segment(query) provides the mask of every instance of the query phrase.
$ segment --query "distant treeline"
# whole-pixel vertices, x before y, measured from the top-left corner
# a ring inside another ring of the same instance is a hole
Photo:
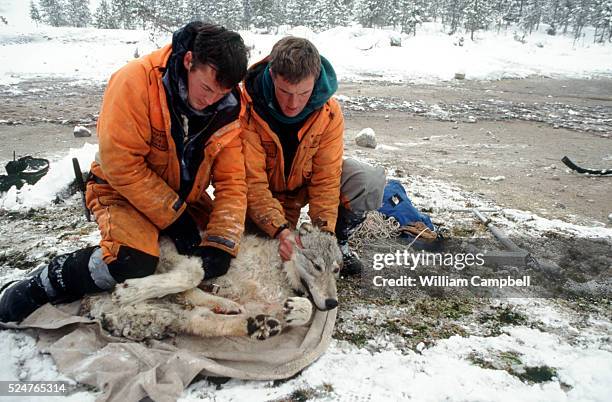
[[[391,28],[406,33],[415,35],[422,22],[440,22],[448,33],[466,32],[473,40],[475,32],[482,30],[517,30],[517,34],[523,38],[539,28],[540,24],[547,24],[547,32],[551,35],[571,33],[575,38],[581,37],[584,28],[590,26],[595,28],[595,42],[612,42],[612,0],[383,0],[194,0],[101,0],[92,16],[89,7],[89,0],[30,0],[30,15],[32,20],[54,26],[94,27],[106,29],[151,29],[171,31],[185,22],[196,19],[218,23],[232,29],[247,29],[252,28],[269,29],[283,25],[303,25],[319,31],[356,22],[365,27]]]

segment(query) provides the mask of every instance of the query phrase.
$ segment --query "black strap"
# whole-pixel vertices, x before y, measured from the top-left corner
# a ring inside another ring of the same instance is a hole
[[[97,184],[108,184],[108,182],[102,179],[94,174],[90,172],[89,176],[87,181],[92,181]]]
[[[2,292],[12,284],[16,282],[19,282],[19,280],[12,280],[14,281],[10,281],[3,285],[0,289],[0,293]]]

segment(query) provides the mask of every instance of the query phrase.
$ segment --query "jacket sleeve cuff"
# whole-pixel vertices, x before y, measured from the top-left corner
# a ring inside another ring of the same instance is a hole
[[[315,226],[321,230],[322,231],[330,232],[333,233],[335,232],[336,220],[336,216],[332,217],[329,217],[334,219],[325,219],[321,217],[319,217],[311,218],[313,226]]]
[[[174,223],[182,214],[186,209],[186,205],[184,201],[179,196],[172,206],[172,211],[175,213],[171,220],[170,220],[162,227],[158,227],[162,230],[166,229]]]
[[[225,251],[234,257],[236,256],[239,250],[239,244],[232,240],[216,235],[206,235],[203,240],[201,244],[203,246],[210,246]]]
[[[288,224],[289,223],[285,223],[283,224],[277,228],[274,234],[273,238],[277,238],[277,237],[280,233],[282,231],[285,229],[289,229],[290,228]]]

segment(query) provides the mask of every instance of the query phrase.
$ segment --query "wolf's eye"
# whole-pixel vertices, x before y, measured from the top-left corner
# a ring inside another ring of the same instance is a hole
[[[320,272],[324,271],[323,270],[323,268],[318,264],[313,264],[316,270]]]

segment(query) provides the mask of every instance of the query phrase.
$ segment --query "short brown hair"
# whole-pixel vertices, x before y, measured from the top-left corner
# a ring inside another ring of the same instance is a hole
[[[321,66],[320,56],[314,44],[306,39],[289,36],[278,41],[273,47],[270,56],[270,67],[274,75],[279,75],[291,84],[295,84],[312,75],[316,79],[319,77]]]
[[[198,21],[194,21],[187,25],[188,29],[194,32],[193,44],[191,49],[193,52],[193,68],[208,64],[216,70],[216,80],[219,85],[224,88],[232,88],[242,80],[246,74],[248,63],[247,50],[242,38],[238,33],[227,29],[222,26],[204,23]]]

